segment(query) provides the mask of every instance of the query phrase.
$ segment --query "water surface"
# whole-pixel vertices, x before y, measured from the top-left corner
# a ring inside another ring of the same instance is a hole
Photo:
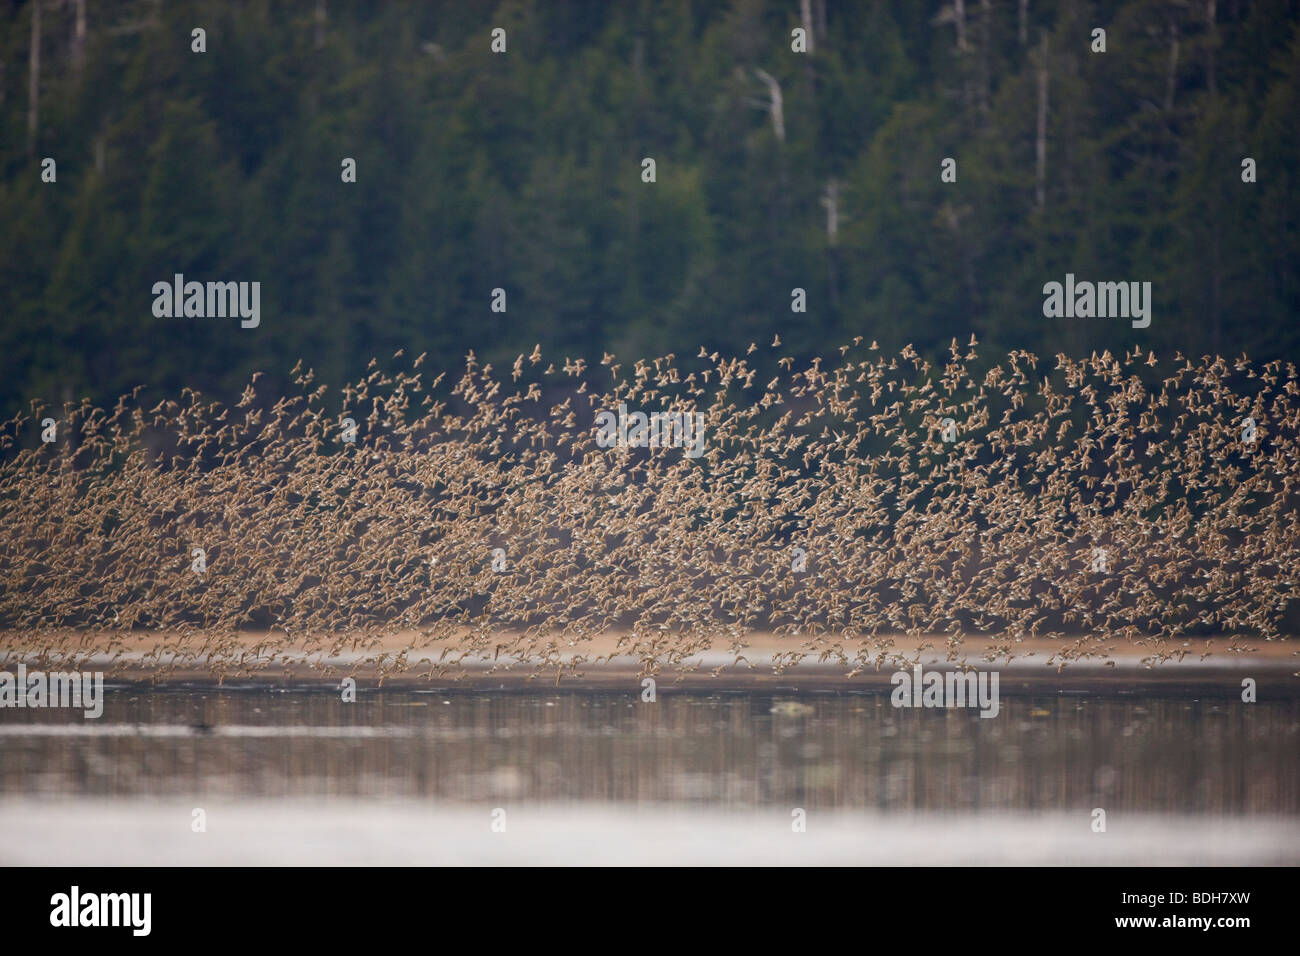
[[[407,862],[413,847],[460,862],[519,862],[653,859],[677,838],[690,853],[714,845],[712,862],[851,862],[914,848],[917,862],[1102,862],[1141,850],[1142,862],[1298,862],[1300,858],[1300,704],[1292,698],[1246,705],[1231,699],[1073,695],[1003,697],[997,718],[979,718],[977,710],[895,710],[885,693],[790,694],[664,692],[651,704],[632,693],[365,690],[345,704],[336,690],[201,686],[161,689],[133,685],[111,688],[101,720],[55,710],[0,711],[0,828],[49,829],[52,842],[84,825],[83,845],[62,846],[60,861],[241,862],[259,857],[271,828],[280,860]],[[212,815],[202,835],[189,827],[193,807]],[[1092,832],[1093,810],[1106,810],[1106,833]],[[492,811],[504,811],[506,833],[491,830]],[[802,809],[807,832],[795,833],[790,824]],[[600,832],[599,849],[576,836]]]

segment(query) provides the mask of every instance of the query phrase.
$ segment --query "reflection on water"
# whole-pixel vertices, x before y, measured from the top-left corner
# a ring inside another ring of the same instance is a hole
[[[154,690],[121,686],[109,692],[103,717],[96,722],[67,711],[0,710],[0,797],[405,799],[521,806],[578,803],[661,805],[713,810],[803,808],[842,811],[973,813],[1087,811],[1208,815],[1296,815],[1300,798],[1300,703],[1082,697],[1004,698],[998,718],[984,720],[971,710],[895,710],[883,693],[806,695],[801,706],[780,706],[791,698],[752,693],[714,694],[661,693],[656,703],[642,703],[637,694],[362,691],[356,703],[342,703],[337,692],[248,689]]]

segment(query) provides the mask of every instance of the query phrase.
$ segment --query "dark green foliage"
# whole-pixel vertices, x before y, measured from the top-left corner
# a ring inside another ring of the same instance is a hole
[[[469,348],[500,367],[538,342],[549,359],[616,351],[621,360],[782,340],[803,360],[859,335],[934,356],[973,332],[996,351],[1023,347],[1043,355],[1145,347],[1293,360],[1300,349],[1300,38],[1297,3],[1279,0],[1032,1],[1023,45],[1016,2],[965,0],[965,50],[959,49],[951,4],[812,0],[815,52],[793,54],[789,31],[800,24],[799,0],[445,3],[88,2],[84,63],[73,56],[74,3],[43,5],[39,129],[29,153],[27,96],[33,0],[8,3],[0,40],[0,404],[6,418],[33,399],[109,401],[134,386],[235,395],[255,369],[280,382],[300,356],[327,384],[358,375],[371,355],[429,352],[428,367],[456,369]],[[1042,317],[1042,285],[1072,272],[1082,279],[1152,281],[1153,323],[1143,331],[1117,319],[1053,320]],[[180,271],[189,279],[262,282],[262,326],[244,331],[235,320],[153,318],[151,285]],[[1045,203],[1036,203],[1037,58],[1047,36],[1049,93]],[[777,139],[760,70],[781,84],[785,140]],[[830,181],[839,183],[839,233],[831,246],[823,201]],[[39,181],[43,156],[58,160],[58,184]],[[940,160],[958,159],[958,183],[940,183]],[[508,54],[490,52],[490,31],[508,30]],[[808,313],[790,313],[792,288],[807,290]],[[342,158],[356,158],[359,182],[340,182]],[[1107,53],[1090,52],[1092,28],[1107,28]],[[190,30],[207,29],[207,53],[190,52]],[[1240,181],[1244,156],[1258,161],[1258,183]],[[656,158],[658,182],[641,182],[641,159]],[[489,311],[495,287],[507,290],[508,313]],[[329,12],[318,44],[317,6]]]

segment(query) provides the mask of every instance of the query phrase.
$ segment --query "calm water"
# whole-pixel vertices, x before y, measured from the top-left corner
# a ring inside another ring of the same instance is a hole
[[[101,720],[54,710],[0,710],[0,834],[22,827],[61,862],[262,862],[273,851],[279,861],[516,862],[654,861],[678,840],[687,862],[798,862],[876,862],[880,853],[918,862],[1132,862],[1300,862],[1300,703],[1081,696],[1003,697],[999,717],[984,720],[967,710],[895,710],[885,694],[661,693],[654,704],[630,694],[361,691],[357,703],[342,703],[337,692],[250,688],[152,690],[121,685],[109,691]],[[0,862],[46,862],[0,842]],[[1107,831],[1092,832],[1092,809],[1106,809]],[[208,816],[205,833],[191,830],[193,807]],[[505,834],[490,829],[494,809],[509,820]],[[796,809],[807,816],[807,832],[791,832]]]

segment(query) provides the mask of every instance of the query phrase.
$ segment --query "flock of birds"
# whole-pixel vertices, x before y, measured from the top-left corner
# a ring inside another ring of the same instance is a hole
[[[755,631],[779,635],[778,670],[808,659],[838,662],[851,674],[899,662],[899,638],[923,639],[964,665],[963,638],[980,636],[983,660],[1009,659],[1028,638],[1054,639],[1053,664],[1107,653],[1121,640],[1148,648],[1150,661],[1185,656],[1199,637],[1224,637],[1227,649],[1282,636],[1297,593],[1300,382],[1293,364],[1133,353],[1044,362],[1023,350],[979,367],[974,338],[934,368],[910,346],[891,356],[859,339],[798,369],[777,340],[739,356],[664,357],[591,369],[582,359],[544,365],[538,348],[501,374],[470,354],[459,380],[426,379],[421,357],[392,371],[372,360],[364,378],[333,395],[298,364],[293,396],[259,395],[256,375],[233,407],[189,391],[147,410],[128,394],[110,411],[85,402],[14,417],[0,431],[0,616],[9,649],[64,662],[90,652],[121,655],[142,631],[161,635],[169,668],[196,662],[226,675],[255,671],[296,650],[330,656],[350,648],[381,673],[452,674],[471,658],[540,672],[574,672],[609,655],[634,655],[645,673],[691,664],[702,649],[728,647],[738,666]],[[704,412],[705,454],[691,459],[678,447],[597,447],[595,414],[622,405],[646,412]],[[55,414],[54,441],[38,440]]]

